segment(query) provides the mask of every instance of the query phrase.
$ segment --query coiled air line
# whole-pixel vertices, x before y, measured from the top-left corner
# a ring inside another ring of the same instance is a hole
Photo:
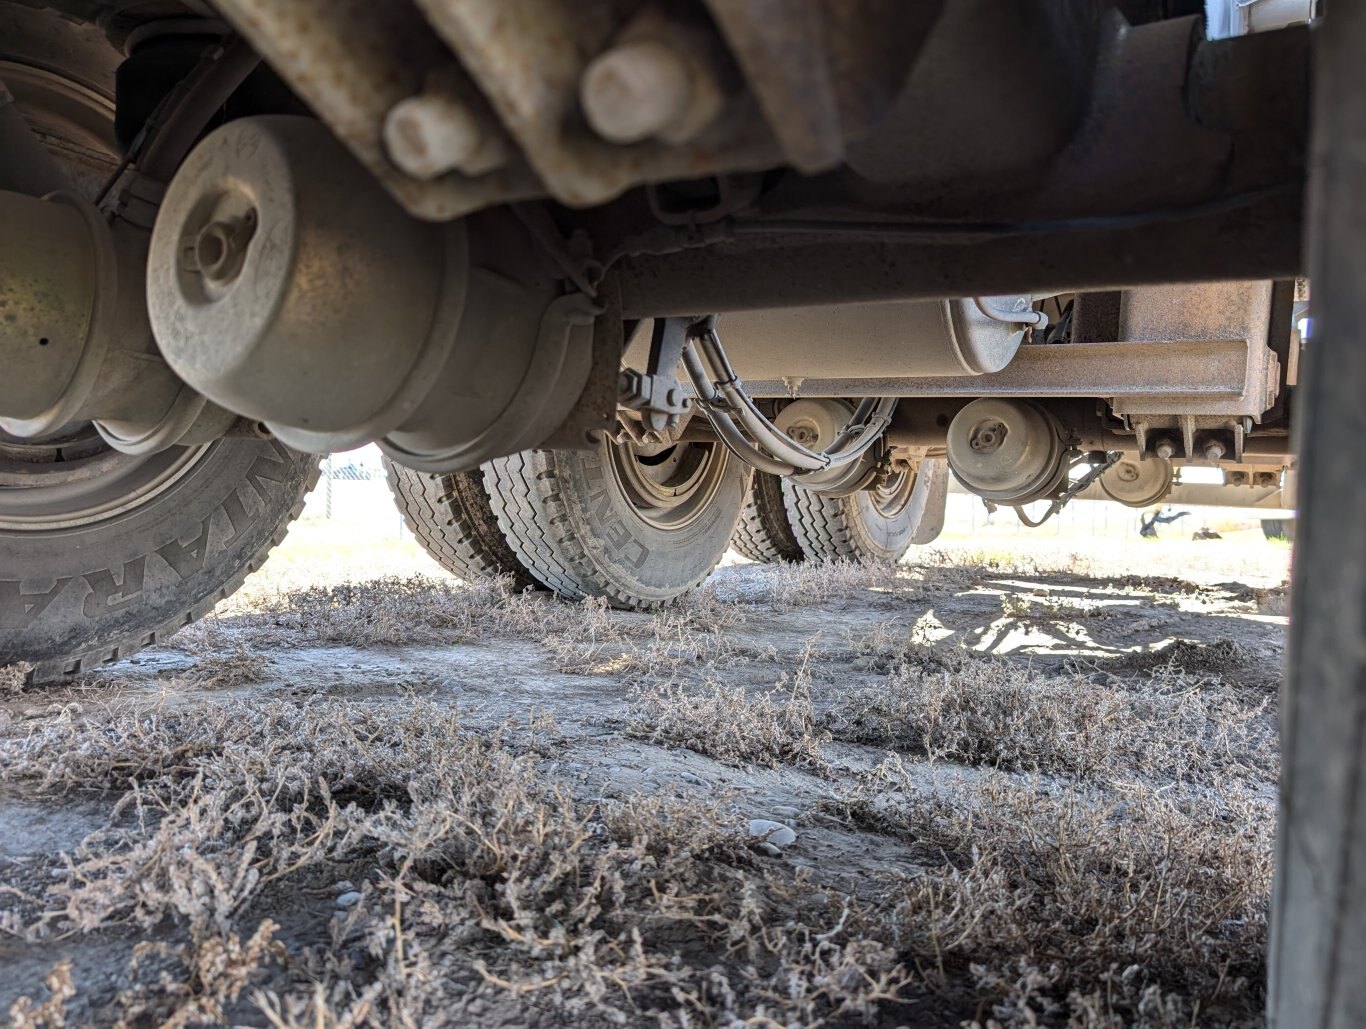
[[[830,492],[850,492],[864,487],[878,468],[870,453],[889,425],[898,398],[863,398],[848,421],[823,450],[811,450],[780,429],[760,411],[745,391],[724,350],[716,330],[717,315],[706,316],[689,325],[681,359],[699,401],[701,409],[725,446],[740,459],[764,472],[790,478],[809,488]]]

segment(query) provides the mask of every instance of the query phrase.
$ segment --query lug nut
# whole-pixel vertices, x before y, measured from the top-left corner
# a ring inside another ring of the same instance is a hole
[[[705,128],[719,112],[722,100],[719,88],[705,68],[675,48],[655,39],[641,39],[617,45],[590,62],[580,82],[580,102],[586,118],[595,133],[612,143],[629,144],[655,137],[681,144]]]
[[[1176,453],[1176,445],[1169,437],[1163,437],[1155,442],[1153,449],[1156,456],[1163,459],[1171,459]]]
[[[1223,458],[1225,454],[1225,448],[1220,442],[1212,440],[1206,443],[1203,449],[1203,454],[1206,459],[1210,461],[1217,461]]]
[[[393,163],[412,177],[427,181],[456,170],[472,176],[495,170],[506,162],[508,153],[502,139],[486,129],[475,115],[459,98],[441,90],[431,89],[421,94],[404,99],[393,106],[384,119],[382,137],[387,152]]]

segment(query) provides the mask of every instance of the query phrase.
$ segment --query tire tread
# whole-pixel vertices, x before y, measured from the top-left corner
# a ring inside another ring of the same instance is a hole
[[[444,569],[467,582],[504,575],[510,576],[516,589],[536,588],[540,585],[506,539],[494,513],[484,470],[443,475],[419,472],[394,463],[386,457],[383,462],[391,495],[405,522],[425,551]]]
[[[731,547],[742,555],[758,563],[794,562],[804,560],[806,555],[793,529],[785,503],[781,478],[770,474],[755,471],[740,519],[731,540]]]

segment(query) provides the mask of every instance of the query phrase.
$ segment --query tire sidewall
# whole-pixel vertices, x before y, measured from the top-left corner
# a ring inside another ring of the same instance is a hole
[[[712,459],[723,462],[715,490],[703,510],[686,525],[665,529],[643,521],[625,495],[611,466],[610,442],[591,450],[557,452],[555,456],[564,513],[597,577],[636,599],[648,602],[666,602],[707,577],[725,554],[744,504],[751,469],[717,445]]]
[[[126,513],[91,525],[43,531],[0,530],[0,552],[5,555],[0,574],[0,664],[24,661],[34,666],[36,682],[67,673],[79,658],[104,652],[107,658],[124,646],[134,649],[172,623],[184,624],[213,602],[250,569],[281,532],[315,478],[317,459],[290,450],[274,440],[225,439],[209,444],[197,462],[159,495]]]
[[[871,491],[860,491],[845,499],[849,505],[847,520],[860,552],[876,560],[895,561],[900,559],[911,546],[931,542],[942,530],[944,519],[944,505],[935,501],[946,483],[947,465],[942,460],[924,460],[917,471],[915,483],[905,506],[891,518],[878,511]]]

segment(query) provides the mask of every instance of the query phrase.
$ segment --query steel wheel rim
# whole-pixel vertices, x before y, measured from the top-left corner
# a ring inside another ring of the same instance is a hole
[[[881,484],[871,491],[871,498],[874,509],[882,516],[889,519],[895,518],[903,512],[909,503],[914,490],[917,476],[915,472],[902,469],[893,473]]]
[[[615,480],[624,498],[641,521],[653,527],[668,530],[679,529],[689,524],[705,512],[720,486],[725,469],[725,456],[717,445],[706,443],[680,443],[652,453],[653,448],[639,448],[630,444],[615,444],[610,447],[610,460]]]
[[[183,478],[203,459],[212,445],[172,448],[150,455],[127,455],[111,449],[87,422],[52,436],[22,440],[0,433],[0,530],[20,532],[44,532],[79,527],[120,517],[149,503]]]
[[[0,531],[37,533],[71,529],[121,517],[147,504],[185,477],[204,457],[212,445],[172,448],[155,454],[127,455],[113,449],[87,421],[66,426],[47,436],[21,439],[0,431]],[[96,188],[119,158],[113,135],[114,106],[109,98],[74,80],[38,67],[0,59],[0,71],[29,116],[41,126],[78,193]]]

